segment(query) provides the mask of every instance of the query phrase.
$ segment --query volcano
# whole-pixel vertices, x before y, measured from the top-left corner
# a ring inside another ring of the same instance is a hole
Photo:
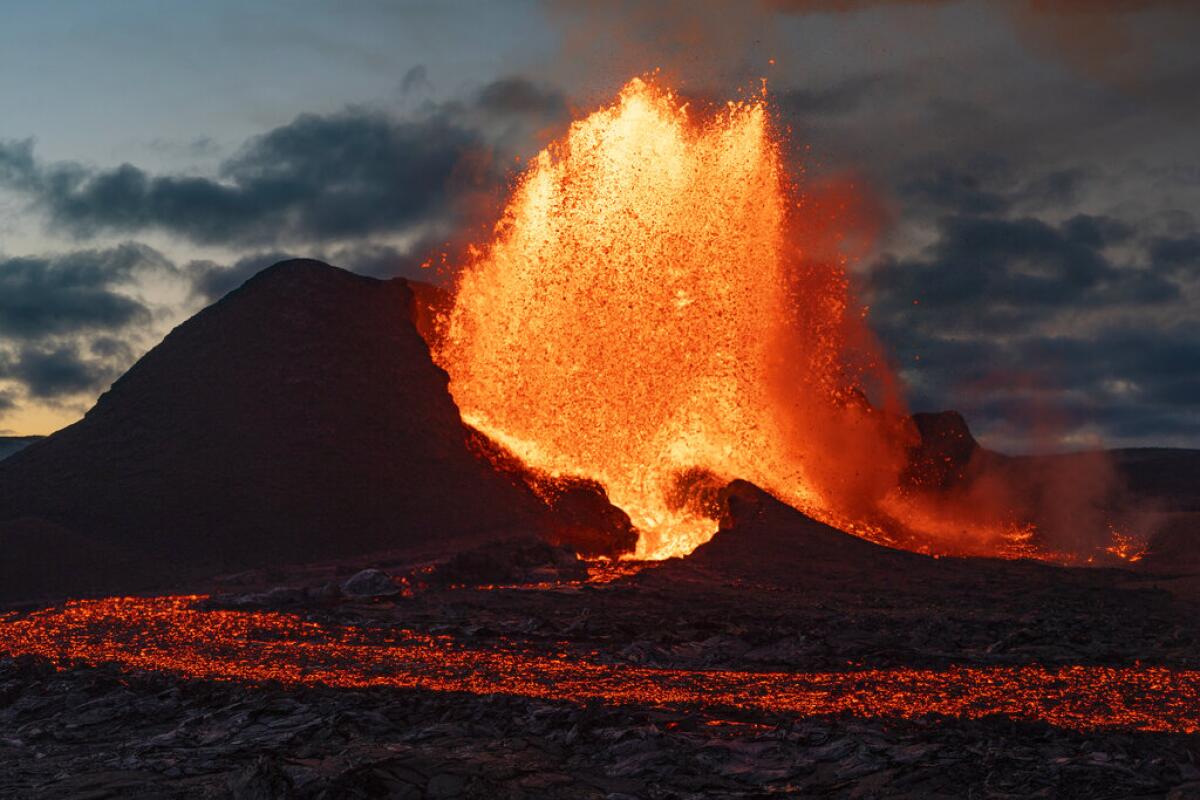
[[[840,249],[840,202],[791,183],[765,93],[707,109],[640,78],[529,162],[489,240],[468,247],[453,288],[361,277],[313,260],[280,262],[180,326],[114,384],[82,421],[0,461],[0,797],[409,797],[1190,797],[1197,794],[1200,705],[1197,453],[1158,450],[1010,456],[988,450],[955,411],[909,415],[898,378],[873,337]]]
[[[413,322],[414,294],[405,280],[382,281],[358,276],[317,261],[295,260],[276,264],[174,330],[111,387],[81,421],[26,448],[0,463],[0,596],[8,598],[142,589],[224,571],[389,550],[434,550],[507,536],[555,530],[554,515],[514,474],[500,474],[479,453],[478,435],[464,426],[447,390],[447,375],[435,365]],[[597,537],[587,524],[589,512],[622,515],[598,497],[576,487],[566,512],[571,530],[584,531],[595,550]]]

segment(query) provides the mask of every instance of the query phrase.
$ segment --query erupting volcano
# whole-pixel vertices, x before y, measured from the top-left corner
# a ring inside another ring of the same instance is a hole
[[[900,479],[915,433],[902,413],[892,377],[850,290],[845,258],[837,253],[841,220],[789,179],[765,93],[709,112],[696,111],[670,90],[634,78],[613,103],[574,123],[565,137],[540,153],[519,181],[489,245],[473,250],[445,325],[439,359],[451,376],[451,391],[466,421],[508,448],[532,468],[550,476],[575,475],[596,479],[642,533],[635,556],[651,560],[686,554],[715,534],[711,492],[735,477],[752,481],[817,519],[876,541],[898,543],[915,528],[925,535],[920,549],[970,552],[995,542],[996,526],[977,522],[964,538],[961,524],[945,525],[951,536],[931,541],[937,515],[924,514],[925,526],[910,525],[917,501],[901,492]]]
[[[1200,12],[1173,2],[642,2],[360,3],[334,15],[319,4],[225,4],[215,25],[200,12],[38,3],[2,17],[0,48],[14,65],[62,64],[14,75],[0,101],[0,798],[396,798],[586,800],[629,798],[1200,798],[1200,180],[1200,120],[1183,89],[1200,76]],[[151,46],[187,28],[187,46],[102,54],[74,34],[117,40],[134,30]],[[270,87],[264,126],[222,105],[226,86]],[[226,35],[286,16],[283,36]],[[60,122],[84,114],[94,126],[62,132]]]

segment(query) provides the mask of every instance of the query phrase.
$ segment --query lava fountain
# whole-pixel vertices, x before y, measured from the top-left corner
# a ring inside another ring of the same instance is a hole
[[[849,292],[844,260],[830,254],[827,225],[787,176],[764,94],[697,114],[668,89],[634,78],[613,103],[574,123],[564,137],[540,153],[519,179],[490,243],[474,249],[460,276],[454,307],[444,320],[439,360],[451,376],[450,389],[466,421],[501,443],[536,471],[553,476],[585,476],[599,481],[642,533],[636,557],[654,559],[687,554],[718,529],[704,500],[707,492],[733,478],[748,479],[804,511],[845,530],[884,541],[909,432],[859,305]]]

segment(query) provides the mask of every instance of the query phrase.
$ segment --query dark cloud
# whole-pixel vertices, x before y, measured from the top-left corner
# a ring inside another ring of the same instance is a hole
[[[149,320],[150,312],[141,302],[119,291],[147,272],[173,272],[173,266],[158,253],[143,245],[125,244],[111,249],[79,251],[59,256],[0,259],[0,337],[26,340],[89,331],[114,330]]]
[[[1099,433],[1108,444],[1151,443],[1185,445],[1200,439],[1200,413],[1194,401],[1200,388],[1200,332],[1194,324],[1146,329],[1117,325],[1084,335],[1037,335],[1016,328],[1010,336],[946,336],[917,334],[921,360],[905,364],[912,383],[911,406],[918,410],[936,410],[950,405],[964,413],[976,431],[992,438],[995,446],[1018,450],[1059,445],[1080,432]]]
[[[889,326],[909,330],[935,328],[945,332],[986,330],[999,333],[1016,325],[1028,324],[1052,310],[1110,305],[1129,306],[1164,303],[1179,297],[1179,287],[1157,271],[1115,264],[1104,251],[1111,245],[1124,241],[1131,235],[1127,226],[1108,218],[1078,215],[1057,226],[1029,217],[1011,219],[958,215],[941,219],[938,240],[920,257],[908,259],[885,259],[872,270],[868,286]]]
[[[0,389],[0,413],[13,409],[19,395],[37,401],[52,401],[99,392],[136,360],[142,345],[155,336],[155,310],[121,291],[150,275],[184,280],[198,299],[211,303],[268,266],[298,254],[284,251],[268,251],[246,256],[229,265],[196,260],[180,268],[153,249],[141,244],[127,243],[107,250],[81,250],[52,257],[0,259],[0,380],[15,384],[15,389]],[[386,244],[371,243],[302,253],[376,278],[419,274],[419,257],[433,240],[421,240],[412,254]]]
[[[88,392],[94,393],[106,387],[119,373],[118,367],[107,359],[87,358],[72,345],[63,344],[47,347],[32,345],[22,348],[15,360],[8,364],[3,376],[22,383],[31,398],[46,400]]]
[[[1089,170],[1081,166],[1062,167],[1049,170],[1030,170],[1027,166],[993,154],[977,154],[957,160],[944,155],[916,158],[904,166],[897,182],[897,194],[909,211],[979,215],[1007,214],[1015,211],[1034,212],[1052,209],[1059,212],[1076,205],[1091,175]]]
[[[906,232],[922,231],[908,241],[933,243],[903,250],[903,255],[882,255],[863,277],[874,326],[909,382],[911,407],[922,410],[956,407],[993,446],[1017,450],[1082,442],[1096,433],[1108,444],[1193,444],[1200,439],[1200,420],[1195,403],[1200,385],[1200,329],[1178,321],[1194,319],[1195,258],[1200,252],[1192,238],[1195,230],[1187,214],[1170,214],[1169,235],[1155,237],[1148,232],[1164,229],[1133,207],[1114,206],[1112,214],[1074,213],[1070,209],[1096,207],[1087,197],[1110,180],[1099,166],[1059,159],[1053,168],[1015,147],[996,155],[927,154],[904,161],[892,174]]]
[[[1033,178],[1024,186],[1016,200],[1019,205],[1028,210],[1038,211],[1050,209],[1058,210],[1075,206],[1079,200],[1084,186],[1090,176],[1089,171],[1077,166],[1047,172]]]
[[[402,95],[410,95],[420,93],[428,93],[433,88],[428,76],[428,71],[425,65],[418,64],[409,69],[401,79],[400,90]]]
[[[893,75],[872,74],[852,77],[830,85],[789,88],[775,94],[772,102],[783,114],[796,115],[802,119],[811,116],[830,116],[848,114],[859,110],[883,92],[894,91],[900,87],[898,77]]]
[[[10,410],[19,394],[34,400],[51,401],[101,390],[137,357],[133,346],[154,323],[154,310],[132,294],[146,278],[176,278],[179,272],[173,263],[151,248],[137,243],[126,243],[112,248],[83,250],[53,256],[0,259],[0,379],[15,384],[17,391],[7,390],[5,406]]]
[[[280,251],[263,252],[244,257],[229,265],[208,261],[193,261],[182,268],[191,283],[194,294],[206,302],[211,302],[219,299],[262,270],[276,263],[293,258],[315,258],[360,274],[378,278],[406,277],[428,279],[421,268],[422,260],[436,244],[433,239],[419,241],[406,252],[387,244],[365,243],[327,250],[307,251],[303,254]]]
[[[230,265],[219,264],[211,261],[195,261],[188,264],[184,269],[190,280],[195,294],[207,302],[215,301],[234,289],[265,268],[281,261],[297,257],[291,254],[277,251],[257,254],[244,257]]]
[[[499,115],[521,115],[551,119],[563,116],[567,113],[567,104],[565,96],[559,91],[551,87],[540,86],[524,78],[512,77],[492,82],[483,88],[479,93],[476,101],[478,108],[487,113]]]
[[[76,237],[158,230],[201,244],[258,245],[281,242],[316,243],[402,232],[451,217],[455,192],[479,183],[497,183],[502,176],[488,173],[486,155],[495,136],[512,138],[513,121],[519,119],[538,125],[565,115],[566,101],[559,91],[519,78],[505,78],[484,86],[469,104],[426,104],[420,116],[399,120],[381,111],[355,107],[330,115],[306,114],[249,141],[221,165],[215,177],[156,175],[129,163],[109,169],[95,169],[71,162],[43,163],[36,159],[32,140],[0,142],[0,186],[28,196],[53,227]],[[404,79],[411,90],[428,81],[426,74],[418,68]]]
[[[942,167],[910,179],[899,187],[899,192],[904,198],[926,203],[932,207],[958,210],[966,214],[991,214],[1005,212],[1011,207],[1012,199],[1003,193],[983,188],[986,183],[977,175],[947,167]]]
[[[1173,274],[1180,275],[1189,274],[1200,277],[1200,233],[1193,233],[1185,236],[1156,238],[1152,243],[1149,250],[1151,258],[1156,265]]]
[[[429,236],[417,242],[404,251],[390,245],[373,243],[361,243],[335,249],[321,254],[321,258],[329,263],[340,266],[363,275],[384,279],[399,277],[428,280],[430,276],[422,266],[434,251],[444,247],[445,243],[437,237]]]
[[[222,166],[218,178],[151,175],[130,163],[98,172],[73,164],[40,165],[33,160],[29,142],[11,143],[0,151],[0,179],[10,187],[28,193],[54,226],[77,236],[157,229],[201,243],[252,243],[285,240],[312,241],[400,230],[437,214],[445,203],[449,182],[464,154],[479,144],[474,133],[438,117],[415,122],[397,122],[378,112],[350,110],[331,116],[304,115],[249,142]]]
[[[1039,364],[1040,374],[1026,368],[1025,374],[1034,378],[1026,392],[999,392],[985,377],[988,392],[980,395],[979,412],[993,419],[1030,420],[1053,412],[1066,428],[1090,426],[1117,440],[1186,441],[1200,436],[1200,419],[1195,402],[1200,386],[1200,328],[1194,323],[1153,328],[1114,326],[1085,337],[1061,337],[1018,339],[1008,344],[1010,364]]]
[[[135,357],[135,353],[128,341],[110,336],[98,336],[87,343],[88,350],[93,357],[124,363],[132,363]]]
[[[995,444],[1021,449],[1041,444],[1030,438],[1052,429],[1058,438],[1089,430],[1117,443],[1153,441],[1188,444],[1200,437],[1200,418],[1195,403],[1200,394],[1200,326],[1189,312],[1184,285],[1176,279],[1179,264],[1191,263],[1190,238],[1143,240],[1134,226],[1111,217],[1079,214],[1056,224],[1031,217],[958,214],[939,220],[936,241],[914,258],[882,258],[866,278],[874,325],[910,379],[912,407],[923,410],[952,406],[964,412]]]

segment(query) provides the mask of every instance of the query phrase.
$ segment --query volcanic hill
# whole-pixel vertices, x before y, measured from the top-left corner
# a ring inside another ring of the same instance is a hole
[[[465,427],[447,390],[448,376],[434,364],[414,324],[413,292],[404,280],[378,281],[307,259],[278,263],[176,328],[111,387],[82,420],[4,460],[0,467],[0,599],[150,588],[224,571],[389,550],[420,550],[554,529],[551,513],[521,481],[493,469],[478,447],[478,434]]]

